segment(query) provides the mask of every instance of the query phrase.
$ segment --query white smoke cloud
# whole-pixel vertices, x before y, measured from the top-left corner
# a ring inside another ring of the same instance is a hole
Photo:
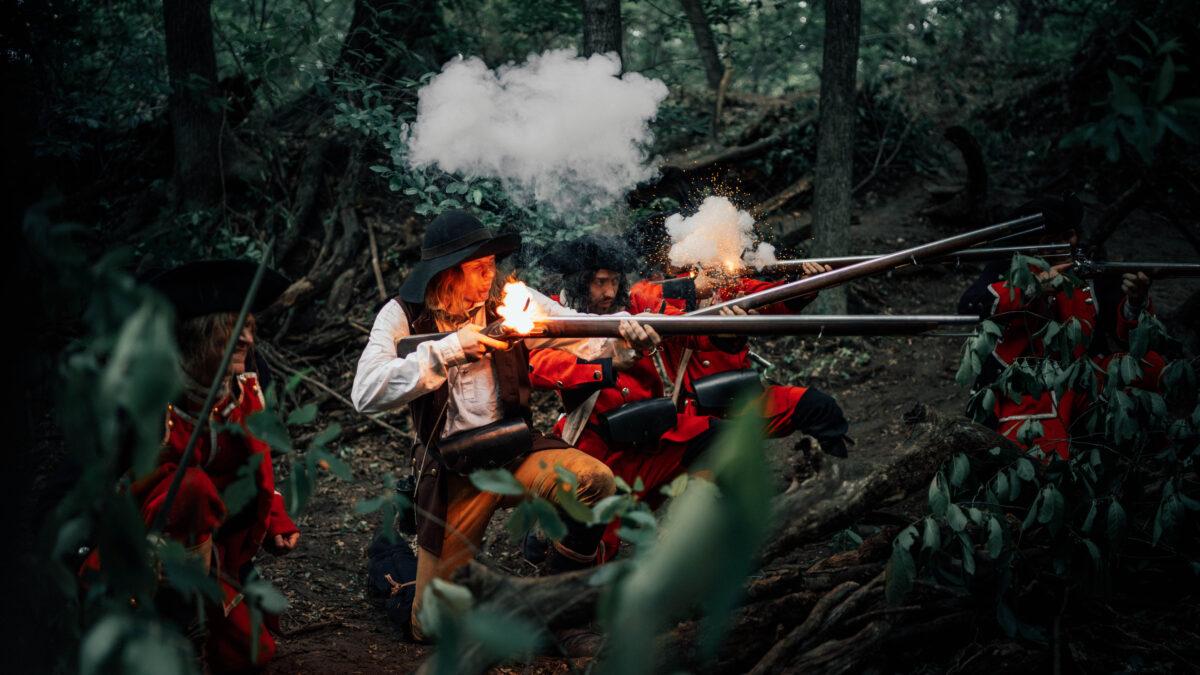
[[[746,266],[759,267],[776,262],[775,247],[767,242],[758,243],[756,248],[753,239],[754,218],[747,212],[740,210],[726,197],[710,196],[705,199],[696,213],[688,218],[677,212],[666,219],[665,224],[673,243],[669,253],[670,262],[677,267],[700,265],[706,267],[722,267],[731,270]]]
[[[478,58],[454,59],[418,93],[418,115],[409,135],[410,164],[414,167],[436,166],[445,171],[469,176],[499,179],[507,190],[520,198],[536,200],[563,215],[609,206],[637,183],[655,176],[655,169],[646,165],[645,151],[653,137],[648,126],[669,91],[663,83],[634,73],[620,74],[620,60],[611,55],[576,56],[574,50],[563,49],[530,56],[524,65],[505,65],[492,71]]]

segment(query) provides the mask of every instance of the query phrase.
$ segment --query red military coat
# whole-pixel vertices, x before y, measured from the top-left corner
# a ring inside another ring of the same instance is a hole
[[[998,323],[1003,331],[991,356],[1003,367],[1020,358],[1045,356],[1047,347],[1041,337],[1050,320],[1062,323],[1077,319],[1084,335],[1091,338],[1097,326],[1098,316],[1095,298],[1090,288],[1085,287],[1041,295],[1031,301],[1027,300],[1020,289],[1001,279],[987,286],[992,299],[990,318]],[[998,395],[993,410],[1001,434],[1016,442],[1021,428],[1030,420],[1041,423],[1043,435],[1034,442],[1048,455],[1054,454],[1065,460],[1069,458],[1072,427],[1090,407],[1092,400],[1083,392],[1067,390],[1059,397],[1052,392],[1045,392],[1039,397],[1024,396],[1016,403],[1006,396]],[[1150,351],[1142,361],[1143,375],[1133,386],[1156,389],[1164,362],[1160,355]],[[1126,298],[1122,297],[1117,308],[1115,337],[1120,344],[1127,344],[1130,332],[1138,323],[1125,317]],[[1095,359],[1102,372],[1117,354]],[[1088,351],[1083,344],[1075,348],[1073,356],[1077,359]],[[1153,312],[1152,303],[1147,303],[1147,310]]]
[[[629,403],[662,397],[665,391],[664,384],[651,357],[645,354],[630,370],[620,371],[614,369],[609,358],[585,361],[561,350],[539,349],[530,353],[531,383],[534,387],[558,391],[568,414],[598,390],[599,395],[577,447],[603,460],[614,452],[634,450],[646,453],[652,449],[611,448],[599,432],[599,416]],[[662,442],[687,443],[709,430],[710,418],[679,415],[675,426],[662,437]],[[700,346],[703,338],[680,337],[665,339],[663,344],[689,344]],[[565,422],[565,417],[556,424],[555,433],[561,433]]]

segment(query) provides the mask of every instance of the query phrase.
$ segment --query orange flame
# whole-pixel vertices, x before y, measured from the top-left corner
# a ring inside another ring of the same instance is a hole
[[[503,327],[519,334],[527,334],[533,332],[535,319],[542,317],[541,306],[534,302],[532,294],[526,285],[518,281],[505,283],[503,294],[503,301],[496,311],[503,319]]]

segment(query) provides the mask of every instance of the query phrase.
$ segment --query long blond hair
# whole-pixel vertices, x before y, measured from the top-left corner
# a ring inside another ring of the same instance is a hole
[[[469,322],[472,304],[463,297],[462,288],[465,275],[460,264],[440,272],[429,282],[425,295],[425,304],[435,320],[440,330],[454,330]],[[488,312],[493,312],[502,301],[503,287],[507,280],[503,275],[496,274],[485,305]]]

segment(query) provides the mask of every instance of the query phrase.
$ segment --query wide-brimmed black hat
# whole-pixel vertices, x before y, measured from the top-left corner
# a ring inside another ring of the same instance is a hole
[[[258,263],[246,260],[205,260],[187,263],[175,268],[151,276],[146,283],[164,295],[174,305],[177,320],[183,320],[215,313],[239,312],[258,268]],[[264,273],[251,307],[251,312],[259,312],[272,304],[291,285],[287,278],[269,268]]]
[[[421,260],[410,272],[400,289],[401,300],[413,303],[423,303],[428,284],[437,274],[462,262],[490,255],[502,258],[520,247],[520,235],[515,233],[495,234],[473,216],[462,211],[452,210],[441,214],[427,226],[422,243]]]
[[[634,253],[626,242],[616,237],[589,233],[575,239],[558,243],[539,262],[548,271],[557,273],[565,276],[577,272],[604,269],[622,273],[636,272],[638,263]]]

